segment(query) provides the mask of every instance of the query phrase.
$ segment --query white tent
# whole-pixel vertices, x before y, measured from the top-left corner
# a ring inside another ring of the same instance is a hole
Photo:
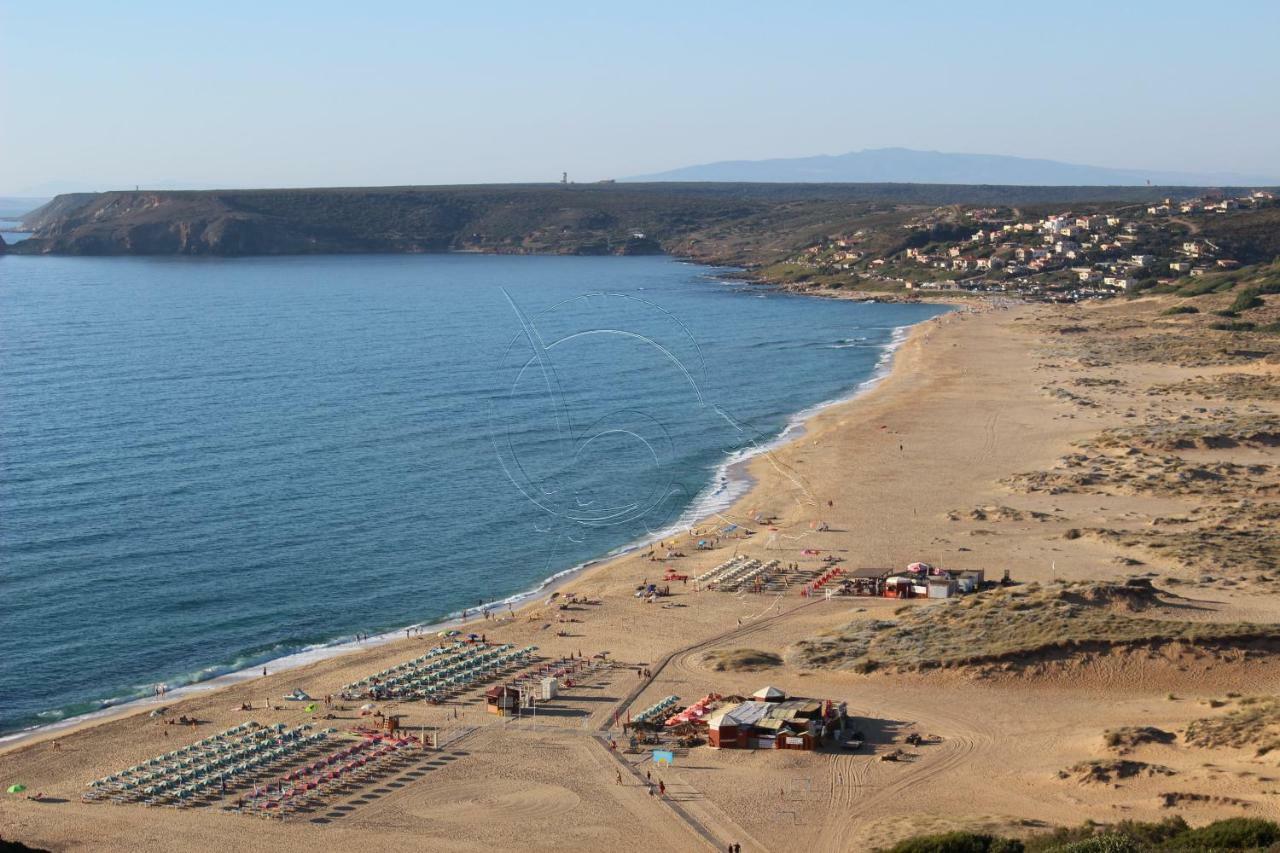
[[[786,699],[786,693],[780,689],[772,686],[765,686],[758,690],[752,694],[752,699],[760,701],[781,701]]]

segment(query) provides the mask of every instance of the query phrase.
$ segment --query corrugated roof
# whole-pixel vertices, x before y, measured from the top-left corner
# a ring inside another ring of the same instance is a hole
[[[758,701],[747,701],[719,711],[708,719],[708,727],[719,728],[723,726],[755,726],[763,728],[776,728],[778,723],[785,723],[795,721],[797,717],[809,717],[817,714],[822,709],[822,701],[813,699],[792,699],[778,702]]]

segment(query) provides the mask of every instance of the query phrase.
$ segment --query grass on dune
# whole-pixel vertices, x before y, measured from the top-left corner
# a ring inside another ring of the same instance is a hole
[[[1219,716],[1198,719],[1189,724],[1185,733],[1186,743],[1202,747],[1230,747],[1234,748],[1255,747],[1257,755],[1261,756],[1280,748],[1280,697],[1270,696],[1241,698],[1231,710]]]
[[[864,672],[881,666],[911,669],[1011,661],[1041,653],[1173,641],[1193,643],[1280,637],[1280,628],[1253,624],[1192,622],[1138,615],[1140,611],[1162,604],[1155,590],[1144,582],[1114,583],[1081,583],[1003,589],[933,604],[913,604],[896,620],[854,621],[841,628],[797,643],[798,660],[812,666],[851,668]]]

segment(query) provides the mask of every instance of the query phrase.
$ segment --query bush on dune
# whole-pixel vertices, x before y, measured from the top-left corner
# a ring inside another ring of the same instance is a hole
[[[1020,841],[987,834],[960,832],[952,832],[936,835],[922,836],[900,842],[890,849],[889,853],[1021,853],[1025,849]]]
[[[1202,853],[1220,850],[1264,850],[1280,842],[1280,826],[1273,822],[1256,818],[1233,818],[1219,821],[1197,829],[1192,829],[1172,839],[1169,849]]]
[[[1107,827],[1091,823],[1072,828],[1062,828],[1021,840],[983,833],[955,832],[910,838],[895,845],[885,853],[1170,853],[1177,850],[1186,853],[1214,853],[1280,850],[1280,824],[1256,818],[1230,818],[1193,829],[1180,817],[1174,816],[1158,822],[1123,821]]]

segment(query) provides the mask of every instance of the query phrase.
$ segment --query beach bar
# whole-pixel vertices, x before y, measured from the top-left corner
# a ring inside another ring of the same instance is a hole
[[[797,697],[788,699],[784,692],[774,687],[765,687],[755,693],[751,699],[720,710],[707,719],[709,745],[714,748],[757,749],[791,749],[812,750],[818,745],[825,729],[830,725],[837,724],[844,715],[843,705],[836,709],[830,701]]]

